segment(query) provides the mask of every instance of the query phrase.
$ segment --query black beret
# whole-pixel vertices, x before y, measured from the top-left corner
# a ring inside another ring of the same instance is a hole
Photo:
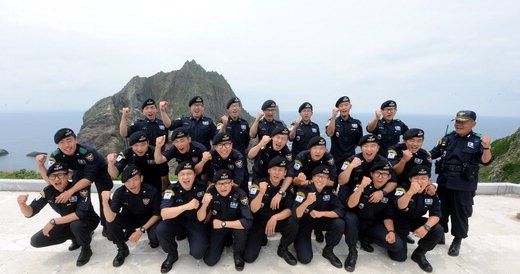
[[[387,107],[392,107],[397,108],[397,105],[395,101],[391,100],[389,100],[385,101],[381,106],[380,109],[383,109]]]
[[[174,140],[179,138],[188,137],[190,136],[188,131],[183,127],[179,127],[174,130],[173,131],[171,136],[171,140],[174,141]]]
[[[146,100],[142,103],[141,108],[142,109],[144,109],[146,106],[155,105],[155,101],[152,99],[150,98]]]
[[[424,131],[421,129],[416,128],[412,128],[408,130],[403,134],[403,140],[407,140],[416,137],[420,137],[424,138]]]
[[[308,102],[303,102],[305,103],[301,104],[298,110],[298,112],[300,112],[305,109],[308,108],[309,108],[312,112],[313,108],[312,104]]]
[[[465,122],[465,121],[472,120],[476,121],[476,119],[477,117],[475,112],[470,110],[462,110],[457,112],[456,116],[453,120]]]
[[[184,161],[180,163],[179,163],[175,170],[175,175],[178,175],[179,172],[183,170],[193,170],[194,172],[195,164],[193,162],[189,161]]]
[[[132,164],[130,164],[122,171],[121,176],[121,181],[124,183],[133,177],[137,175],[140,175],[141,173],[139,169],[136,165]]]
[[[232,140],[231,136],[227,133],[218,133],[212,140],[213,145],[219,144],[219,143],[228,141],[232,142]]]
[[[385,161],[377,161],[379,162],[375,162],[370,169],[371,173],[372,171],[381,170],[390,171],[392,168],[390,163]]]
[[[366,143],[379,143],[378,137],[372,134],[368,134],[363,136],[362,136],[360,140],[359,141],[358,145],[361,146]]]
[[[213,183],[215,183],[220,180],[223,180],[232,179],[232,175],[230,171],[226,169],[219,169],[215,174],[213,178]]]
[[[55,133],[54,138],[55,143],[58,144],[61,140],[71,136],[75,138],[76,138],[76,136],[73,130],[69,128],[63,128],[61,129],[60,129]]]
[[[289,130],[285,127],[276,127],[272,132],[270,136],[270,137],[274,137],[276,135],[280,134],[285,135],[289,135]]]
[[[48,177],[50,175],[53,173],[61,171],[67,171],[68,173],[68,169],[66,165],[61,163],[56,162],[49,166],[46,173]]]
[[[148,139],[146,135],[143,131],[137,131],[133,133],[132,133],[129,138],[129,145],[131,146],[137,143],[148,141]]]
[[[198,96],[197,96],[193,97],[193,98],[189,100],[189,106],[192,107],[190,106],[196,103],[200,103],[202,104],[204,103],[202,97]]]
[[[262,105],[261,110],[266,110],[268,108],[275,108],[277,106],[275,102],[276,101],[270,100],[265,101]]]
[[[420,175],[428,175],[429,178],[431,174],[430,168],[427,166],[422,165],[418,165],[416,166],[415,166],[410,170],[408,174],[408,178],[409,178]]]
[[[307,147],[309,149],[314,146],[326,146],[326,141],[323,137],[319,136],[313,136],[309,141]]]
[[[312,176],[316,175],[317,174],[321,173],[325,174],[330,175],[331,171],[331,168],[325,165],[322,165],[318,166],[312,170]]]
[[[348,96],[343,96],[339,98],[336,102],[335,107],[337,107],[342,103],[346,102],[350,103],[350,100]]]
[[[277,156],[275,157],[269,161],[268,166],[268,168],[277,167],[286,167],[288,163],[287,159],[284,157],[281,156]]]
[[[226,109],[229,109],[230,106],[235,103],[239,103],[240,104],[241,102],[239,98],[238,97],[234,97],[234,98],[229,99],[226,104]]]

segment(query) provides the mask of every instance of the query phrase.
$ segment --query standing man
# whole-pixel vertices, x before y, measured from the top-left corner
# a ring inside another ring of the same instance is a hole
[[[202,205],[197,212],[197,217],[199,221],[207,220],[210,226],[210,243],[204,258],[204,262],[209,266],[213,266],[219,261],[224,248],[224,244],[227,238],[231,235],[233,239],[233,252],[235,268],[238,272],[244,270],[244,261],[243,256],[246,244],[248,231],[252,227],[253,217],[249,205],[249,201],[245,192],[238,187],[233,185],[232,177],[229,170],[220,170],[214,175],[213,186],[208,189],[203,199]]]
[[[165,163],[169,161],[174,158],[179,163],[185,161],[191,161],[197,163],[202,159],[202,155],[206,148],[201,144],[192,140],[187,129],[181,127],[175,129],[172,133],[171,137],[173,144],[169,149],[163,152],[162,148],[165,142],[165,137],[161,136],[157,138],[156,146],[154,152],[154,159],[157,164]]]
[[[169,183],[168,174],[169,168],[167,163],[157,164],[154,159],[154,147],[149,145],[149,140],[146,134],[142,131],[138,131],[133,133],[132,133],[128,139],[130,147],[122,151],[118,155],[114,153],[107,155],[108,171],[112,178],[116,178],[123,171],[126,166],[131,164],[136,165],[143,176],[143,182],[151,185],[161,193]]]
[[[272,136],[272,131],[276,128],[281,128],[286,127],[283,121],[277,120],[275,118],[276,116],[277,106],[274,100],[268,100],[263,103],[261,108],[262,112],[259,112],[255,120],[251,126],[249,134],[250,138],[254,138],[258,136],[259,143],[263,136]]]
[[[147,136],[152,146],[154,147],[156,138],[160,136],[168,136],[168,129],[171,125],[171,121],[166,112],[168,102],[162,101],[159,103],[162,120],[157,117],[157,109],[155,101],[152,99],[147,99],[142,103],[141,110],[146,119],[138,119],[129,126],[127,126],[127,119],[130,112],[130,108],[126,107],[122,109],[122,115],[120,123],[119,132],[122,137],[127,137],[137,131],[143,131]]]
[[[248,147],[250,142],[250,138],[249,134],[250,128],[248,122],[240,117],[240,115],[242,108],[240,98],[234,97],[227,101],[226,108],[229,114],[221,117],[221,121],[217,125],[217,131],[220,133],[228,133],[232,138],[233,148],[239,151],[242,155],[247,156],[246,151]]]
[[[17,200],[20,210],[25,217],[29,218],[39,213],[42,208],[48,203],[54,211],[58,213],[60,217],[53,218],[39,231],[31,237],[31,246],[38,248],[43,247],[60,244],[71,238],[72,243],[68,250],[73,251],[81,246],[81,250],[76,263],[77,266],[81,266],[87,263],[92,255],[92,251],[90,245],[92,238],[92,234],[99,223],[99,217],[94,210],[90,201],[90,191],[88,187],[73,193],[65,203],[58,203],[54,200],[59,196],[72,188],[72,184],[68,181],[72,175],[66,167],[60,163],[53,163],[48,169],[44,178],[49,185],[45,187],[35,199],[28,205],[26,204],[29,194],[19,195]]]
[[[305,102],[300,106],[298,111],[302,119],[295,119],[293,123],[290,126],[290,131],[289,138],[292,142],[292,146],[291,151],[294,156],[298,155],[298,153],[304,150],[308,147],[309,140],[316,136],[320,136],[319,126],[315,123],[310,120],[313,114],[313,106],[309,102]]]
[[[173,121],[170,129],[174,130],[179,127],[184,127],[189,133],[193,140],[198,142],[205,146],[205,150],[209,150],[211,147],[210,142],[216,133],[216,127],[212,119],[203,115],[204,109],[204,102],[201,96],[196,96],[189,100],[190,116],[184,116]]]
[[[391,100],[387,100],[381,105],[380,109],[376,110],[374,119],[366,126],[367,132],[375,134],[380,140],[380,149],[379,153],[385,157],[388,149],[392,146],[398,144],[400,140],[400,136],[404,134],[408,130],[408,126],[399,119],[394,119],[397,112],[397,105],[395,101]]]
[[[363,129],[360,121],[350,116],[350,111],[352,107],[348,96],[343,96],[338,99],[332,112],[332,116],[328,121],[326,127],[326,133],[331,139],[331,153],[334,157],[334,160],[336,164],[336,169],[339,171],[345,160],[349,157],[355,154],[355,149],[363,134]],[[337,118],[338,111],[340,115]]]
[[[168,254],[166,259],[161,266],[161,273],[166,273],[170,271],[173,265],[178,259],[178,246],[174,236],[183,235],[187,235],[190,255],[198,260],[202,258],[208,247],[207,233],[207,229],[203,222],[197,219],[197,211],[200,207],[207,184],[195,178],[194,163],[186,161],[179,164],[176,169],[176,174],[178,177],[178,182],[169,186],[165,192],[163,198],[161,205],[161,215],[164,220],[158,224],[157,231],[160,244],[164,251]]]
[[[123,171],[121,175],[121,180],[124,185],[115,190],[114,195],[109,203],[111,191],[106,191],[102,192],[104,213],[107,221],[107,226],[108,238],[117,246],[118,252],[112,263],[114,267],[118,267],[122,265],[129,254],[129,248],[125,241],[138,242],[144,233],[148,233],[149,244],[151,248],[155,248],[159,245],[155,228],[160,218],[160,191],[149,184],[143,184],[143,176],[137,166],[133,165],[129,165]]]
[[[456,130],[443,137],[435,147],[431,150],[432,159],[441,158],[435,163],[436,171],[439,175],[437,179],[438,187],[437,192],[441,201],[442,217],[440,221],[445,233],[448,232],[448,217],[451,217],[451,234],[455,237],[448,251],[448,255],[453,256],[458,256],[462,239],[468,237],[469,223],[469,217],[471,217],[473,209],[473,198],[477,189],[479,165],[488,165],[494,160],[491,151],[491,138],[474,132],[473,129],[476,125],[476,112],[468,110],[462,110],[456,114],[454,126]]]

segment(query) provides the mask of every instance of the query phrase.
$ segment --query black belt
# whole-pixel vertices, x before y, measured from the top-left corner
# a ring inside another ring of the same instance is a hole
[[[443,169],[448,171],[461,172],[464,170],[464,167],[460,165],[443,164]]]

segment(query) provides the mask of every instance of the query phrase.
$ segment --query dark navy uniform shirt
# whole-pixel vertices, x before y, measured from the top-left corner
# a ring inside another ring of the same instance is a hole
[[[165,191],[163,197],[161,205],[161,209],[166,208],[173,207],[177,207],[189,203],[192,199],[197,199],[201,205],[202,201],[206,188],[207,188],[207,184],[197,179],[196,179],[193,184],[192,188],[189,190],[185,190],[178,182],[170,185]],[[186,210],[176,217],[177,218],[195,221],[197,221],[197,209],[193,209],[191,210]]]
[[[395,192],[395,204],[397,219],[405,223],[412,222],[415,220],[420,219],[427,213],[429,213],[429,216],[434,216],[441,217],[441,207],[439,199],[436,194],[432,196],[425,193],[417,193],[412,196],[408,205],[405,209],[398,209],[397,202],[405,193],[407,189],[400,187],[398,187]]]
[[[161,195],[160,191],[150,185],[142,183],[140,192],[138,194],[134,194],[125,187],[124,185],[115,190],[110,203],[110,207],[112,211],[118,214],[131,215],[142,224],[146,223],[153,215],[160,216],[160,209]]]
[[[312,170],[317,167],[321,165],[327,166],[331,168],[330,176],[331,180],[336,181],[337,177],[337,172],[335,163],[333,157],[331,153],[327,152],[324,155],[321,159],[317,161],[313,161],[309,150],[304,150],[297,155],[294,162],[294,176],[298,176],[298,174],[303,172],[309,181],[312,177]]]
[[[261,206],[259,210],[253,214],[255,219],[267,220],[271,218],[273,215],[277,214],[285,209],[292,209],[294,199],[294,195],[292,191],[288,190],[280,202],[279,208],[274,210],[270,206],[272,198],[277,194],[281,187],[283,180],[278,186],[274,186],[270,181],[269,178],[263,178],[257,181],[260,182],[266,182],[268,183],[266,192],[262,198]],[[260,187],[259,188],[259,183],[252,183],[249,193],[250,202],[258,196]]]
[[[253,180],[255,181],[260,178],[268,177],[268,162],[277,156],[285,157],[288,161],[288,164],[286,165],[287,171],[287,177],[294,177],[294,166],[293,157],[288,147],[286,146],[279,151],[275,151],[272,146],[272,140],[267,145],[260,150],[257,155],[254,159],[253,172]]]
[[[240,185],[246,182],[248,169],[247,171],[246,158],[237,150],[233,149],[227,159],[223,159],[215,150],[210,151],[212,159],[206,162],[203,169],[206,174],[208,175],[208,179],[210,182],[213,181],[214,173],[221,169],[227,169],[231,171],[233,175],[233,180],[236,184]]]
[[[348,182],[340,187],[340,192],[345,191],[349,192],[353,190],[356,185],[361,183],[363,177],[371,177],[370,173],[370,169],[371,169],[374,163],[382,161],[386,163],[390,162],[386,158],[380,155],[376,155],[374,159],[370,162],[365,160],[362,153],[357,154],[352,156],[347,159],[343,164],[340,172],[344,171],[356,156],[363,162],[359,166],[352,170],[350,177]],[[393,170],[390,171],[391,177],[387,182],[397,182],[397,178],[395,173]],[[344,188],[348,188],[349,189],[341,190]]]
[[[393,197],[384,197],[377,203],[369,202],[371,194],[384,188],[384,186],[378,189],[374,186],[373,182],[364,188],[363,193],[361,194],[359,202],[356,207],[352,208],[351,210],[357,213],[358,217],[364,222],[373,223],[378,221],[382,221],[386,219],[392,219],[395,217]],[[359,185],[358,183],[351,193],[347,193],[347,195],[339,194],[337,195],[346,207],[347,205],[347,200],[350,195],[356,191],[358,191]]]
[[[124,150],[125,151],[120,152],[116,160],[115,166],[121,174],[124,169],[127,165],[132,164],[136,165],[139,169],[143,176],[144,183],[154,186],[157,190],[162,191],[162,184],[161,177],[168,175],[168,166],[166,162],[162,164],[158,165],[155,163],[154,156],[154,147],[149,145],[147,152],[143,156],[139,156],[135,153],[133,151],[131,147]]]
[[[328,127],[329,123],[334,122],[335,124],[335,130],[331,137],[331,153],[337,163],[343,162],[347,158],[355,154],[355,149],[361,138],[363,134],[363,130],[362,125],[360,121],[349,116],[348,120],[343,120],[340,115],[334,121],[328,120],[326,128]]]
[[[402,187],[409,188],[410,182],[408,176],[409,171],[414,167],[418,165],[422,165],[427,166],[431,168],[432,164],[432,160],[430,154],[425,150],[421,148],[418,152],[412,154],[412,158],[406,163],[401,174],[397,175],[397,180],[398,184],[404,186]],[[387,152],[387,158],[391,163],[394,167],[401,160],[403,156],[403,151],[407,149],[405,143],[400,143],[389,148]]]
[[[208,207],[209,213],[211,216],[211,220],[216,219],[224,221],[231,221],[238,220],[246,230],[252,227],[253,216],[249,204],[249,200],[245,192],[235,185],[227,196],[221,196],[213,185],[208,191],[213,197]]]
[[[293,155],[298,155],[302,151],[306,150],[308,143],[311,138],[316,136],[320,136],[319,126],[315,123],[311,121],[307,124],[301,121],[300,120],[299,126],[296,130],[296,135],[292,143],[291,151]],[[294,127],[294,123],[292,123],[289,130],[290,130]]]
[[[154,121],[147,119],[139,119],[127,127],[127,137],[137,131],[143,131],[148,138],[150,145],[155,146],[156,138],[163,135],[168,136],[168,130],[161,119],[156,118]],[[165,141],[167,142],[168,137]]]
[[[179,127],[182,127],[189,131],[189,134],[193,141],[196,141],[204,145],[206,151],[212,148],[210,142],[216,134],[216,127],[212,119],[207,117],[203,116],[197,120],[191,116],[184,116],[172,122],[171,131]]]
[[[367,127],[367,131],[377,136],[379,140],[380,149],[380,153],[384,156],[389,147],[399,143],[400,139],[400,136],[404,134],[409,128],[405,123],[398,119],[394,119],[388,123],[383,117],[378,122],[374,130],[372,131],[368,131],[368,125]]]
[[[316,201],[310,205],[305,209],[304,213],[300,219],[300,221],[309,222],[313,222],[316,220],[309,215],[312,210],[323,211],[334,211],[341,218],[345,214],[344,208],[342,204],[338,198],[333,192],[333,187],[325,187],[321,192],[317,192],[317,191],[312,181],[309,185],[303,186],[298,188],[296,193],[295,198],[293,205],[293,215],[296,216],[296,209],[304,202],[307,197],[308,193],[312,192],[316,192]]]
[[[228,122],[225,131],[227,133],[231,136],[233,144],[233,148],[239,151],[242,155],[246,155],[246,149],[248,148],[250,141],[249,131],[250,129],[249,125],[247,121],[241,118],[234,120],[228,116]],[[223,125],[221,121],[217,124],[217,134]]]
[[[187,153],[181,154],[177,148],[173,145],[166,151],[165,150],[162,154],[166,157],[167,161],[170,161],[173,157],[179,163],[183,162],[184,161],[191,161],[196,164],[197,163],[202,159],[202,153],[206,150],[204,146],[198,142],[192,141],[190,145],[190,147]]]
[[[273,121],[269,122],[268,122],[265,118],[265,117],[260,120],[258,124],[257,135],[259,141],[261,140],[264,135],[270,136],[272,132],[276,127],[281,128],[285,127],[285,123],[284,122],[279,120],[273,119]]]

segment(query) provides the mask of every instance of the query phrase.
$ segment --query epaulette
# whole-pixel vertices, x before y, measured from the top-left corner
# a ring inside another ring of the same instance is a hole
[[[483,134],[474,132],[473,134],[478,137],[481,138],[483,137]]]
[[[84,149],[86,148],[80,147],[79,149],[79,153],[85,155],[83,154],[87,154],[88,150]]]

